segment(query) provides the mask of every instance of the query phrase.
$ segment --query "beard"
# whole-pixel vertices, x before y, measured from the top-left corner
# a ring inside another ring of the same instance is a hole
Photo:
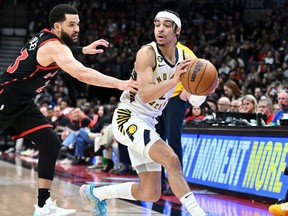
[[[74,41],[73,40],[68,34],[62,31],[60,36],[62,40],[63,40],[66,45],[70,47],[71,46],[77,46],[79,45],[79,41],[78,40]]]

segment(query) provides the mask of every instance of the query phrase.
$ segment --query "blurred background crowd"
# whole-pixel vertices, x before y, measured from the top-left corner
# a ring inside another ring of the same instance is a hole
[[[151,1],[147,0],[81,1],[54,1],[45,0],[31,2],[29,9],[29,22],[26,41],[43,28],[49,28],[48,17],[50,9],[57,3],[71,3],[80,11],[80,45],[86,45],[95,40],[102,38],[109,41],[110,45],[103,54],[75,56],[84,64],[106,74],[122,79],[129,79],[134,63],[136,52],[143,45],[153,40],[153,20],[156,13],[163,9],[171,9],[178,12],[182,20],[181,43],[187,46],[195,53],[198,58],[204,58],[212,62],[218,70],[220,83],[215,93],[208,96],[207,101],[209,107],[188,107],[185,121],[198,120],[204,120],[210,110],[217,111],[262,113],[268,116],[266,124],[273,125],[273,119],[276,112],[281,109],[285,112],[288,105],[288,96],[286,90],[288,86],[288,45],[287,41],[288,31],[288,3],[284,1],[276,1],[264,1],[271,6],[267,12],[261,15],[244,19],[245,7],[245,1],[237,0],[221,0],[217,1],[209,0],[196,1],[170,0],[159,0]],[[104,133],[104,129],[108,128],[113,111],[117,105],[121,91],[113,89],[105,89],[84,84],[61,72],[35,99],[40,107],[47,107],[45,113],[58,130],[63,142],[62,156],[69,157],[69,149],[76,148],[76,141],[64,143],[70,132],[80,130],[79,122],[87,121],[84,128],[90,128],[86,132],[93,142],[86,141],[85,156],[81,152],[73,163],[78,164],[92,164],[85,158],[95,156],[94,141],[98,133]],[[56,121],[62,113],[71,120],[62,125]],[[109,155],[105,170],[109,164],[109,170],[114,169]],[[100,144],[110,151],[113,144]],[[102,169],[105,164],[96,164]],[[79,144],[79,136],[83,131],[77,134]],[[69,126],[72,120],[74,126]],[[122,163],[130,164],[128,160]],[[63,132],[68,133],[64,138]],[[77,114],[72,113],[79,109]],[[33,154],[37,155],[35,148]],[[69,128],[68,132],[63,129]],[[124,149],[122,155],[126,154]]]
[[[280,85],[285,88],[287,84],[288,70],[287,62],[288,58],[287,51],[288,47],[287,38],[288,31],[287,14],[287,5],[273,8],[265,14],[248,21],[243,20],[244,7],[240,1],[217,1],[217,5],[212,1],[161,1],[149,1],[145,0],[131,1],[116,0],[118,1],[80,1],[69,2],[76,6],[80,12],[81,21],[80,26],[81,33],[80,44],[84,45],[98,39],[103,38],[110,42],[110,47],[105,50],[104,54],[92,56],[79,56],[80,60],[85,64],[107,74],[123,79],[128,79],[133,66],[136,52],[141,46],[153,40],[153,20],[156,13],[161,9],[166,8],[178,10],[183,23],[180,39],[181,42],[191,48],[198,58],[204,58],[209,60],[217,67],[221,80],[220,85],[214,96],[216,100],[224,94],[223,85],[229,79],[235,81],[241,90],[242,95],[249,93],[254,95],[256,87],[260,87],[261,94],[270,94],[274,103],[277,96],[274,89]],[[90,101],[98,99],[103,103],[108,102],[109,96],[114,93],[117,98],[121,92],[107,89],[107,94],[103,94],[103,89],[84,85],[74,80],[72,85],[67,81],[68,77],[61,77],[54,84],[59,88],[64,79],[67,83],[61,93],[69,87],[69,96],[74,106],[77,99],[85,97]],[[28,37],[39,31],[45,27],[49,26],[47,18],[49,10],[53,5],[50,1],[37,1],[32,3],[29,17],[30,21]],[[51,88],[49,93],[53,97],[55,93]]]

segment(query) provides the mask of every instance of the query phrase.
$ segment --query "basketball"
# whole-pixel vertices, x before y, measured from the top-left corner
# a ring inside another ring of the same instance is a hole
[[[213,91],[217,86],[218,78],[218,73],[214,65],[209,61],[205,59],[193,59],[188,67],[188,71],[185,73],[181,74],[180,79],[183,86],[185,90],[194,95],[207,95]]]

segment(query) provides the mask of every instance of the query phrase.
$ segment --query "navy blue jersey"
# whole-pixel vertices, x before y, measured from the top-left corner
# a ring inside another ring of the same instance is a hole
[[[12,95],[14,100],[24,102],[36,96],[50,81],[53,77],[58,71],[59,67],[55,64],[45,67],[39,65],[36,58],[38,49],[48,41],[60,41],[58,37],[48,29],[44,29],[33,37],[20,51],[19,55],[14,62],[7,69],[0,78],[0,94],[7,92],[7,94]]]

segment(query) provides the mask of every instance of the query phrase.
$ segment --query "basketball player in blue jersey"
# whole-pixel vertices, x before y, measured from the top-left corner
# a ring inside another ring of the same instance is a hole
[[[118,198],[155,202],[160,198],[161,192],[161,164],[167,171],[169,184],[175,195],[186,208],[191,215],[196,216],[205,216],[207,215],[198,204],[190,188],[183,175],[179,159],[170,146],[163,141],[155,130],[156,118],[161,114],[180,79],[181,74],[187,72],[187,67],[190,63],[192,56],[188,55],[184,50],[176,46],[181,29],[181,22],[178,14],[172,11],[160,11],[156,16],[154,20],[154,34],[157,42],[152,42],[143,47],[138,51],[136,56],[135,67],[132,73],[132,78],[138,81],[138,90],[136,94],[130,91],[124,91],[121,96],[119,107],[115,110],[112,122],[113,132],[116,139],[121,143],[127,146],[132,164],[137,172],[139,179],[138,183],[132,182],[122,183],[122,184],[97,187],[93,184],[89,185],[82,185],[80,189],[80,194],[87,203],[91,205],[94,215],[107,215],[106,204],[105,199]]]
[[[44,216],[49,215],[60,216],[73,215],[77,212],[72,209],[65,209],[57,207],[50,197],[50,191],[55,169],[55,164],[61,145],[61,141],[54,132],[51,125],[39,110],[33,99],[36,94],[42,91],[57,72],[61,69],[77,79],[88,84],[105,87],[116,88],[133,92],[137,85],[136,81],[131,80],[123,81],[105,75],[93,69],[86,67],[74,58],[69,46],[77,53],[92,54],[101,53],[103,50],[96,49],[98,45],[108,46],[108,42],[104,40],[99,40],[86,47],[81,48],[75,47],[78,41],[79,27],[79,21],[78,11],[72,6],[65,4],[61,4],[54,7],[49,14],[49,21],[52,29],[45,29],[36,35],[21,49],[20,54],[15,61],[0,78],[0,130],[8,129],[11,133],[13,138],[27,137],[36,144],[39,151],[38,174],[38,205],[35,205],[34,216]]]

